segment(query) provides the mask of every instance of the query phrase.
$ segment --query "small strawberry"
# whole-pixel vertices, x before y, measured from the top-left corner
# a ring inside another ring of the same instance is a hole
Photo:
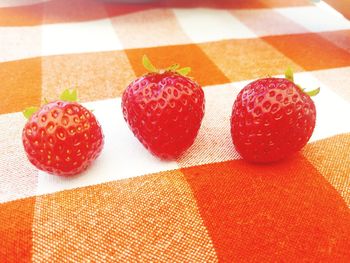
[[[191,71],[189,67],[178,69],[179,65],[176,64],[164,70],[157,70],[145,55],[143,58],[143,65],[150,72],[138,78],[131,83],[124,92],[122,99],[122,109],[124,117],[130,128],[139,141],[153,154],[162,159],[173,159],[178,157],[193,144],[199,130],[204,113],[204,93],[201,87],[194,81],[190,78],[185,76]]]
[[[61,176],[69,176],[78,174],[85,170],[99,155],[103,147],[104,141],[103,134],[100,125],[91,111],[76,102],[77,95],[76,91],[70,92],[66,89],[61,96],[61,100],[48,103],[39,109],[32,107],[24,111],[24,115],[29,119],[25,125],[22,135],[22,139],[25,151],[30,162],[39,169],[49,173]]]
[[[315,95],[319,92],[319,88],[313,91],[306,92],[297,85],[293,83],[293,74],[290,69],[286,71],[286,79],[282,78],[266,78],[257,80],[244,87],[238,95],[233,106],[231,121],[231,133],[234,146],[240,155],[245,159],[253,162],[264,163],[277,161],[284,158],[301,149],[309,140],[314,130],[316,118],[316,111],[315,106],[310,97]]]

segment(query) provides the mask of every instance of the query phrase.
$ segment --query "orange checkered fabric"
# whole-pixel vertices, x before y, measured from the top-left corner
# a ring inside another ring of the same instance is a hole
[[[0,262],[350,262],[350,24],[347,0],[308,1],[256,0],[185,1],[181,0],[147,1],[37,0],[13,1],[5,0],[0,2]],[[235,97],[246,84],[259,77],[282,74],[288,65],[294,69],[296,81],[305,87],[321,87],[321,93],[314,98],[317,110],[317,124],[311,140],[299,153],[280,163],[259,166],[244,162],[232,146],[229,121]],[[163,67],[176,63],[192,67],[192,75],[203,87],[206,98],[206,113],[196,141],[186,153],[175,161],[161,161],[149,154],[134,137],[123,120],[120,105],[122,91],[135,77],[145,73],[140,61],[146,53],[156,66]],[[20,136],[26,121],[20,112],[27,106],[38,106],[46,100],[53,100],[66,87],[77,87],[82,103],[93,110],[105,133],[105,146],[101,155],[87,172],[71,178],[61,178],[37,170],[27,161]]]

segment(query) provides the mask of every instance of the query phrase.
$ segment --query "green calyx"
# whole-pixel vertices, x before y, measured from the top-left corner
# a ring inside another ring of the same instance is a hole
[[[76,102],[78,99],[77,90],[75,89],[71,90],[68,89],[64,90],[60,96],[60,100],[70,102]]]
[[[191,72],[191,68],[190,67],[186,67],[180,68],[180,65],[178,64],[174,64],[164,69],[157,69],[151,62],[149,58],[145,55],[143,55],[142,59],[142,63],[145,68],[148,72],[153,73],[161,73],[169,71],[171,72],[175,72],[183,76],[186,76]]]
[[[302,92],[306,94],[311,97],[314,96],[316,96],[320,91],[320,87],[317,88],[313,90],[309,91],[307,91],[299,85],[297,83],[296,86],[300,88]],[[289,67],[288,67],[285,72],[285,78],[294,83],[294,75],[293,70]]]
[[[75,89],[69,90],[71,89],[67,89],[63,91],[59,98],[61,99],[59,100],[70,102],[76,102],[78,99],[77,90]],[[27,119],[29,119],[33,114],[39,110],[39,107],[33,106],[26,108],[23,112],[24,117]],[[45,97],[44,99],[44,103],[47,104],[49,103]]]
[[[34,113],[38,111],[39,108],[34,106],[33,106],[26,108],[23,112],[24,117],[27,119],[29,119]]]

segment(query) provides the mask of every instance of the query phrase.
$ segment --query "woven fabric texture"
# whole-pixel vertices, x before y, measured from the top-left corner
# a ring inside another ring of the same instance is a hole
[[[0,262],[296,262],[350,262],[350,2],[346,0],[311,1],[307,0],[236,0],[200,1],[172,0],[150,1],[36,0],[5,0],[0,3]],[[296,82],[307,88],[321,87],[321,92],[314,99],[317,110],[316,128],[308,144],[298,153],[284,161],[270,165],[255,165],[245,162],[234,149],[230,133],[230,117],[235,97],[245,85],[256,78],[281,75],[288,66],[294,69]],[[193,68],[191,74],[202,86],[206,97],[206,112],[197,138],[192,146],[176,161],[161,161],[147,152],[128,129],[121,112],[121,95],[126,86],[137,76],[145,73],[140,60],[145,53],[160,68],[176,63]],[[77,88],[82,104],[93,110],[105,133],[105,147],[96,162],[83,174],[71,178],[57,177],[35,169],[26,158],[21,139],[22,130],[26,121],[21,112],[25,107],[41,105],[46,100],[55,100],[66,87]]]

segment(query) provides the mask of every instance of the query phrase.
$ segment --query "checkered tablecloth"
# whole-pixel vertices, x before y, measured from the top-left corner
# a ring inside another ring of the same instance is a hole
[[[328,1],[335,9],[323,1],[313,2],[306,0],[147,1],[137,4],[127,4],[113,1],[67,0],[1,0],[0,8],[0,262],[279,262],[350,262],[350,28],[348,0]],[[317,124],[311,140],[301,152],[282,162],[270,165],[253,165],[242,160],[233,147],[230,134],[230,115],[236,95],[251,80],[269,75],[281,75],[288,66],[294,69],[296,82],[307,88],[321,87],[321,93],[314,98],[317,109]],[[119,97],[130,81],[145,72],[140,59],[145,53],[158,68],[176,63],[192,67],[192,75],[203,87],[206,98],[206,113],[195,144],[178,161],[161,161],[149,154],[131,133],[122,117]],[[95,113],[102,126],[105,136],[105,146],[101,155],[88,171],[78,176],[68,178],[53,176],[37,170],[27,160],[22,146],[21,133],[26,121],[21,112],[25,107],[39,105],[46,100],[55,100],[64,88],[77,88],[82,102]]]

